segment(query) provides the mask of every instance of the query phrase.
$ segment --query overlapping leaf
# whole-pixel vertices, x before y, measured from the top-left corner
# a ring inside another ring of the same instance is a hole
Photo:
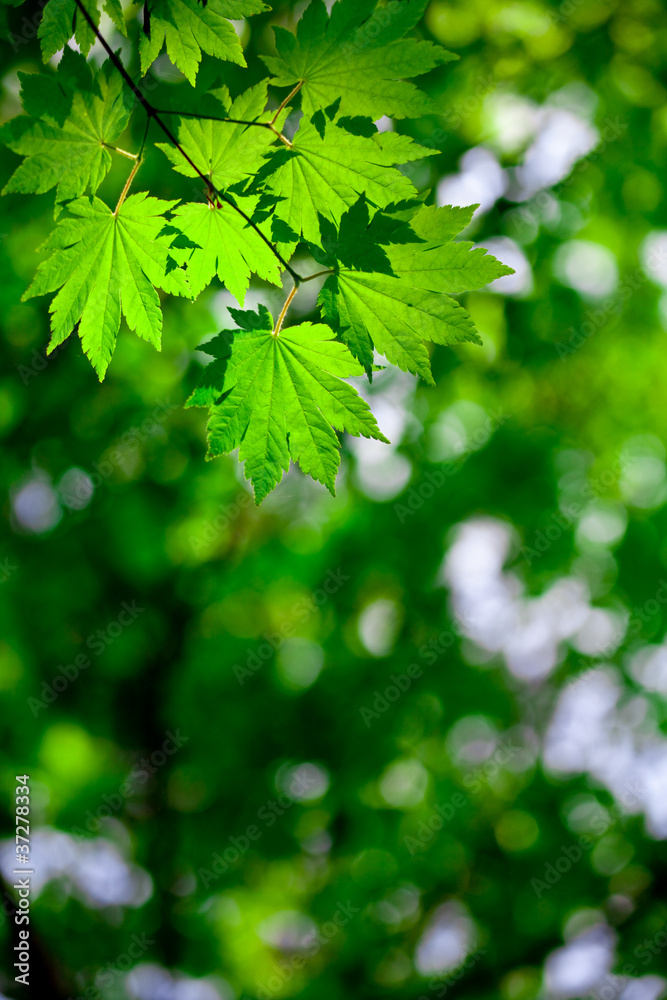
[[[114,350],[122,313],[129,327],[159,350],[163,316],[156,287],[175,294],[190,295],[185,275],[168,252],[173,237],[160,235],[165,223],[164,214],[178,203],[158,200],[140,192],[127,198],[115,214],[99,198],[85,197],[74,201],[42,248],[54,252],[39,267],[33,282],[25,294],[24,299],[60,290],[50,305],[52,335],[49,351],[66,339],[78,322],[83,349],[99,376],[103,378]]]
[[[111,166],[111,155],[108,146],[116,141],[127,127],[130,113],[124,99],[122,78],[108,61],[94,77],[84,58],[68,48],[64,54],[57,77],[20,73],[23,103],[28,115],[12,119],[3,127],[1,138],[14,152],[26,157],[4,187],[3,192],[42,193],[56,187],[56,201],[79,197],[87,188],[95,192]]]
[[[362,233],[359,216],[368,209],[363,205],[353,208],[360,254],[355,257],[348,238],[347,258],[343,241],[343,266],[337,265],[320,293],[320,302],[325,316],[339,331],[341,336],[367,371],[371,370],[374,348],[399,367],[433,383],[425,341],[446,345],[464,342],[481,342],[471,317],[451,294],[482,287],[493,279],[513,271],[481,249],[471,250],[471,244],[450,242],[459,226],[469,221],[474,209],[421,208],[411,221],[409,228],[392,232],[386,239],[381,266],[365,271],[364,249],[371,240]]]
[[[177,136],[181,148],[196,167],[219,189],[225,190],[255,175],[263,163],[264,156],[276,140],[276,134],[268,128],[257,125],[234,124],[224,121],[181,118],[178,125]],[[273,116],[264,110],[267,102],[267,82],[263,81],[242,94],[227,108],[220,104],[220,117],[267,124]],[[182,152],[171,144],[157,143],[177,171],[187,176],[196,177],[198,173],[184,157]],[[275,124],[279,128],[288,112],[284,111]]]
[[[209,458],[239,448],[247,478],[252,481],[258,503],[277,485],[293,459],[306,472],[334,493],[341,448],[335,430],[385,441],[367,404],[344,379],[363,371],[344,345],[336,341],[330,327],[305,323],[282,330],[278,336],[274,335],[272,321],[267,309],[260,306],[259,313],[230,310],[241,329],[224,332],[201,348],[217,359],[208,366],[188,405],[212,406],[209,428]]]
[[[277,258],[253,228],[248,225],[240,214],[227,204],[187,203],[174,211],[174,224],[188,241],[187,249],[173,251],[174,256],[186,264],[190,289],[195,297],[205,288],[216,274],[242,306],[247,291],[251,272],[277,285],[281,283]],[[257,199],[236,198],[236,202],[250,217],[253,213]]]
[[[256,179],[280,200],[276,208],[276,216],[307,241],[318,244],[320,237],[320,216],[337,224],[346,210],[354,204],[362,192],[375,206],[382,207],[414,196],[416,191],[410,180],[393,166],[434,153],[403,136],[398,143],[388,142],[383,134],[365,135],[353,133],[318,112],[316,116],[302,123],[294,137],[291,149],[281,148],[276,151]]]
[[[83,54],[87,56],[95,41],[95,33],[74,0],[48,0],[44,7],[38,31],[44,63],[48,62],[57,52],[65,47],[72,35]],[[103,7],[116,26],[123,34],[127,34],[125,23],[119,0],[106,0]],[[95,26],[99,27],[100,13],[96,0],[82,0],[87,11]]]
[[[403,37],[418,23],[428,0],[393,0],[381,5],[374,0],[337,0],[328,16],[324,0],[312,0],[298,24],[296,37],[284,28],[275,28],[277,56],[263,57],[276,86],[292,86],[302,82],[302,107],[307,116],[341,98],[341,113],[368,116],[375,120],[384,114],[398,118],[416,117],[437,111],[432,100],[405,79],[420,75],[456,57],[439,46],[415,38]]]
[[[373,352],[432,383],[427,342],[447,344],[480,340],[471,319],[454,296],[510,272],[481,249],[452,240],[469,222],[473,209],[427,208],[401,165],[435,153],[396,131],[380,133],[372,121],[385,113],[402,118],[436,110],[425,95],[404,78],[424,73],[450,58],[442,49],[411,36],[426,0],[336,0],[328,16],[322,0],[311,0],[294,36],[278,28],[278,55],[266,60],[278,86],[299,86],[304,114],[291,141],[283,133],[290,107],[267,111],[267,80],[255,85],[232,101],[225,86],[196,95],[196,112],[174,112],[177,144],[158,144],[176,170],[188,177],[206,177],[207,201],[181,204],[123,191],[115,213],[93,195],[110,167],[110,150],[128,124],[130,105],[120,74],[109,64],[96,74],[66,44],[73,30],[81,49],[87,52],[95,36],[73,0],[49,0],[40,30],[45,55],[66,46],[56,76],[21,75],[25,115],[4,127],[6,143],[25,158],[4,189],[37,193],[57,187],[57,210],[74,198],[44,247],[49,251],[25,297],[53,292],[51,350],[77,326],[84,350],[102,379],[113,354],[121,320],[159,349],[162,324],[159,290],[197,296],[216,275],[242,305],[252,274],[280,286],[283,266],[300,240],[307,244],[316,260],[331,271],[318,299],[327,325],[306,323],[274,331],[270,313],[233,311],[240,329],[222,333],[204,348],[214,356],[189,404],[210,406],[209,457],[238,448],[259,502],[273,489],[293,461],[333,492],[341,455],[337,430],[384,440],[366,403],[344,379],[373,371]],[[261,0],[154,0],[147,12],[140,52],[144,71],[165,45],[169,56],[194,85],[203,51],[245,66],[240,43],[229,20],[266,9]],[[119,0],[106,0],[106,9],[122,31],[125,27]],[[100,13],[91,0],[85,0],[97,25]],[[287,267],[298,286],[300,267]]]
[[[205,3],[194,0],[150,0],[148,32],[142,35],[140,42],[140,55],[142,72],[146,73],[152,63],[160,53],[165,42],[168,56],[194,87],[202,51],[223,60],[230,61],[242,66],[246,65],[239,39],[229,19],[239,19],[268,9],[262,0],[209,0]]]
[[[500,276],[512,273],[512,269],[500,263],[481,247],[473,248],[473,244],[468,242],[452,242],[452,236],[469,224],[476,205],[466,209],[448,207],[422,207],[410,222],[410,227],[424,243],[413,242],[393,245],[386,250],[394,273],[404,279],[413,287],[432,292],[443,292],[454,294],[482,287]]]

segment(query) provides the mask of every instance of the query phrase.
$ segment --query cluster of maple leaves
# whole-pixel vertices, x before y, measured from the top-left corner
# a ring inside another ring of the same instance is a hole
[[[213,358],[188,404],[210,407],[209,457],[238,449],[259,503],[276,485],[292,460],[333,492],[340,459],[339,431],[385,440],[366,402],[345,378],[372,373],[375,354],[432,384],[427,341],[444,345],[480,340],[470,316],[453,296],[511,272],[482,249],[452,239],[469,224],[474,208],[431,207],[398,166],[433,154],[405,135],[379,131],[373,122],[386,115],[396,119],[439,113],[428,96],[407,80],[454,58],[440,47],[411,35],[427,0],[336,0],[329,15],[323,0],[311,0],[295,32],[275,27],[276,55],[263,57],[271,76],[232,99],[224,86],[207,94],[206,114],[157,112],[146,100],[137,101],[135,88],[115,53],[97,71],[85,58],[98,35],[99,11],[90,0],[47,0],[39,32],[45,61],[65,47],[56,73],[20,74],[24,114],[4,125],[0,137],[22,160],[4,192],[42,193],[56,188],[55,227],[42,249],[49,251],[24,297],[56,292],[51,304],[52,350],[77,327],[83,349],[101,379],[111,361],[122,316],[130,329],[159,350],[163,318],[158,290],[196,298],[216,275],[242,306],[252,274],[280,286],[286,272],[294,281],[293,294],[305,279],[289,263],[297,247],[307,250],[326,276],[318,301],[323,322],[288,325],[285,308],[275,322],[267,310],[231,312],[238,326],[201,346]],[[237,35],[230,21],[268,9],[259,0],[153,0],[138,47],[143,74],[165,46],[169,57],[194,86],[202,50],[213,57],[246,65]],[[207,199],[181,203],[129,192],[144,155],[117,147],[135,112],[156,121],[169,141],[155,143],[179,173],[202,180]],[[132,161],[131,173],[114,209],[95,196],[115,153]],[[105,0],[104,9],[121,32],[127,31],[119,0]],[[277,110],[268,110],[268,86],[291,89]],[[290,139],[282,131],[296,109],[302,114]],[[73,32],[80,53],[66,45]]]

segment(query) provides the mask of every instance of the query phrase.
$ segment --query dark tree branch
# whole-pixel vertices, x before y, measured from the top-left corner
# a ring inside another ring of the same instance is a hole
[[[249,126],[254,126],[264,128],[269,130],[287,146],[291,147],[292,143],[279,131],[274,126],[275,118],[270,122],[249,121],[203,114],[196,112],[172,111],[160,109],[154,109],[155,115],[173,115],[177,117],[189,117],[198,120],[216,121],[223,123],[230,123]]]
[[[124,80],[145,111],[150,121],[154,119],[171,143],[175,146],[194,171],[205,183],[210,193],[233,208],[255,231],[290,275],[298,286],[304,279],[285,260],[274,245],[251,218],[237,205],[232,198],[217,189],[210,179],[195,164],[180,144],[171,130],[162,119],[157,111],[136,85],[122,63],[119,57],[111,48],[100,32],[81,0],[74,0],[77,6]]]

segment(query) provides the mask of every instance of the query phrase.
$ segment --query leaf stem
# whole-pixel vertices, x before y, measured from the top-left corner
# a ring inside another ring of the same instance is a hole
[[[293,146],[292,142],[281,132],[275,128],[271,124],[270,127],[271,130],[284,145],[291,149]]]
[[[302,281],[305,282],[312,280],[323,275],[328,274],[334,273],[334,268],[327,268],[306,276],[302,278]]]
[[[275,338],[279,336],[287,311],[297,291],[299,286],[297,282],[295,282],[284,304],[278,319],[274,330],[272,334]]]
[[[304,81],[300,80],[297,84],[281,103],[275,113],[270,124],[274,125],[281,112],[302,87]]]
[[[333,273],[333,269],[329,268],[314,273],[301,278],[300,282],[295,281],[294,285],[289,294],[283,306],[272,335],[276,337],[279,336],[286,314],[291,303],[297,292],[300,283],[304,283],[313,279],[324,275]]]
[[[133,160],[137,160],[139,158],[139,154],[134,154],[120,148],[109,143],[103,142],[102,143],[103,146],[123,156]]]
[[[102,45],[111,61],[119,72],[138,101],[144,109],[149,119],[154,119],[169,140],[173,144],[196,173],[205,183],[208,190],[235,210],[255,231],[294,280],[296,287],[303,279],[282,256],[274,245],[251,218],[235,204],[233,199],[217,189],[210,180],[196,165],[180,144],[171,130],[162,119],[159,112],[154,108],[134,82],[117,54],[111,48],[101,33],[81,0],[75,0],[76,5],[81,12],[93,32]],[[126,191],[123,191],[116,212],[125,198]],[[134,170],[129,181],[136,172]]]
[[[113,214],[117,216],[122,206],[127,195],[133,180],[142,162],[142,159],[137,158],[124,186]]]

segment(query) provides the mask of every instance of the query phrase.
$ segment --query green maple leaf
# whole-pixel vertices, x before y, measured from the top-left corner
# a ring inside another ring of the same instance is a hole
[[[185,276],[169,253],[171,237],[160,235],[165,223],[164,213],[178,204],[153,198],[139,192],[127,198],[115,214],[96,197],[80,198],[70,204],[68,210],[42,248],[54,252],[39,266],[34,280],[22,299],[60,290],[50,305],[52,335],[49,351],[65,340],[77,323],[83,348],[101,380],[104,376],[114,350],[122,312],[129,327],[159,350],[162,325],[162,313],[156,286],[174,294],[190,295]]]
[[[184,204],[174,211],[174,223],[188,241],[187,249],[172,252],[179,261],[186,263],[188,280],[194,298],[209,284],[215,273],[242,306],[247,291],[251,272],[257,273],[259,277],[280,286],[281,282],[277,259],[265,242],[260,237],[231,206],[224,202],[216,207],[211,204],[193,203]],[[248,216],[252,215],[258,199],[236,198],[236,202]]]
[[[514,273],[512,269],[498,261],[481,247],[474,248],[471,242],[452,242],[452,237],[468,224],[477,205],[465,208],[443,207],[422,207],[410,221],[410,228],[423,242],[412,241],[393,245],[386,250],[394,273],[408,281],[412,287],[432,292],[455,294],[480,288],[501,276]]]
[[[56,77],[20,73],[22,100],[28,115],[12,119],[3,127],[0,137],[12,151],[25,157],[1,192],[43,193],[56,186],[56,201],[79,197],[87,188],[95,192],[111,166],[111,154],[107,146],[114,143],[127,127],[130,111],[125,103],[122,78],[108,61],[94,77],[84,58],[68,48],[63,56],[62,65]]]
[[[66,46],[73,34],[82,53],[87,56],[96,39],[95,33],[81,12],[74,0],[50,0],[45,4],[38,31],[44,63],[48,62],[51,57]],[[127,30],[120,0],[104,0],[103,8],[118,30],[126,36]],[[99,27],[100,15],[97,3],[87,0],[85,6],[95,25]]]
[[[43,60],[46,64],[52,56],[65,47],[73,34],[83,54],[87,56],[95,40],[94,32],[73,0],[50,0],[44,7],[41,21],[37,32],[41,47]],[[99,11],[95,2],[86,6],[95,24],[99,26]]]
[[[337,342],[330,327],[303,322],[274,335],[272,319],[266,308],[260,305],[258,313],[230,310],[240,329],[224,332],[200,348],[216,358],[207,368],[187,405],[212,406],[209,427],[209,458],[238,449],[258,504],[277,484],[293,459],[304,472],[325,485],[333,495],[340,458],[340,445],[335,430],[385,441],[366,402],[344,379],[363,372],[344,344]]]
[[[104,5],[104,10],[111,20],[116,28],[124,35],[127,35],[127,31],[121,4],[119,0],[105,0]]]
[[[352,266],[338,266],[323,287],[319,300],[325,316],[339,331],[342,338],[370,374],[374,348],[403,370],[412,372],[433,385],[428,354],[424,341],[445,345],[467,342],[481,343],[472,319],[451,294],[482,287],[495,278],[514,272],[481,249],[471,250],[472,244],[450,242],[460,226],[468,223],[476,206],[467,209],[422,207],[410,221],[411,238],[399,229],[389,237],[395,241],[384,247],[383,268],[372,271],[358,269],[367,266],[363,258],[352,259]],[[367,206],[354,208],[354,223],[358,232]]]
[[[237,125],[222,121],[181,118],[178,125],[177,136],[180,145],[195,166],[220,190],[225,190],[255,175],[264,162],[264,156],[278,137],[268,128],[257,126]],[[274,115],[264,111],[267,101],[267,82],[263,81],[242,94],[230,105],[228,113],[221,103],[221,116],[244,121],[269,122]],[[156,143],[157,147],[161,149],[170,160],[175,170],[187,176],[198,177],[197,171],[187,162],[179,149],[168,143]],[[289,112],[286,108],[276,123],[278,129]]]
[[[26,114],[35,119],[43,118],[54,121],[62,125],[71,111],[74,94],[81,92],[101,98],[101,92],[98,80],[98,75],[82,54],[67,46],[58,64],[55,76],[52,72],[19,73],[21,103]],[[110,71],[110,64],[106,62],[101,71],[107,75]]]
[[[302,234],[306,241],[317,244],[320,239],[319,215],[337,225],[345,211],[354,204],[362,193],[376,206],[381,207],[415,196],[416,190],[409,179],[394,168],[395,164],[433,154],[433,150],[426,149],[404,136],[396,136],[397,142],[387,142],[385,134],[362,135],[351,132],[332,121],[327,121],[320,111],[313,118],[302,123],[294,137],[291,149],[279,148],[257,175],[256,182],[280,200],[276,208],[276,216],[283,221],[297,234]]]
[[[339,0],[333,6],[329,17],[323,0],[312,0],[297,26],[296,36],[282,27],[275,27],[277,56],[262,57],[273,76],[271,82],[277,86],[293,86],[302,81],[302,108],[308,116],[341,98],[341,112],[370,117],[375,120],[385,114],[400,118],[436,113],[438,109],[428,97],[405,79],[420,75],[456,57],[439,46],[404,35],[420,20],[428,0],[396,0],[380,6],[373,0]]]
[[[312,243],[309,248],[317,261],[335,271],[342,267],[368,272],[379,272],[394,275],[386,247],[391,244],[422,243],[422,239],[400,216],[401,212],[398,206],[391,205],[386,212],[377,211],[369,218],[369,207],[365,196],[361,195],[355,203],[342,217],[338,230],[326,219],[320,216],[320,227],[322,239],[322,248]],[[419,202],[413,201],[400,203],[410,205],[409,216],[414,215],[415,207],[420,207]]]
[[[223,60],[230,61],[242,66],[246,65],[239,39],[229,19],[239,19],[269,9],[261,0],[210,0],[205,4],[196,0],[152,0],[149,6],[149,35],[143,34],[140,40],[140,56],[142,73],[146,73],[152,63],[159,54],[165,41],[168,56],[194,87],[202,51]]]

